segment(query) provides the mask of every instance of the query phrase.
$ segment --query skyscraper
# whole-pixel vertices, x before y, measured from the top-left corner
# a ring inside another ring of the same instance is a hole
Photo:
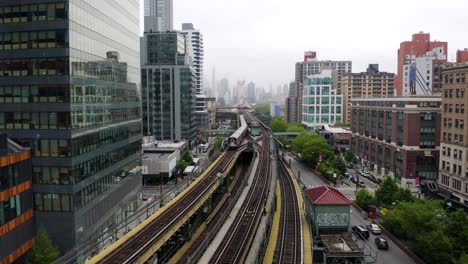
[[[412,41],[401,42],[398,51],[398,59],[397,74],[395,78],[395,85],[397,96],[404,96],[404,78],[410,79],[410,76],[405,76],[405,66],[412,64],[415,59],[424,55],[428,52],[432,52],[434,48],[441,48],[442,52],[440,53],[447,55],[447,42],[430,41],[430,34],[428,33],[421,32],[412,35]],[[414,74],[415,78],[418,75]],[[447,60],[445,57],[445,62]]]
[[[184,35],[186,39],[187,49],[187,55],[192,58],[193,67],[195,71],[195,86],[197,94],[202,94],[203,76],[204,49],[203,40],[203,36],[199,30],[195,30],[192,23],[182,23],[182,30],[178,32]]]
[[[173,29],[173,0],[145,0],[144,5],[144,32],[155,31],[165,31]]]
[[[195,101],[196,99],[194,70],[190,63],[190,59],[186,51],[185,37],[177,31],[166,31],[164,32],[146,32],[142,38],[141,43],[142,92],[143,108],[143,130],[145,135],[151,135],[158,140],[194,140],[196,133],[196,128]]]
[[[110,226],[115,226],[131,211],[137,207],[137,195],[141,182],[140,177],[134,173],[134,169],[139,163],[142,137],[140,103],[138,89],[140,84],[139,45],[139,6],[137,0],[107,1],[86,1],[80,0],[58,1],[0,1],[4,16],[8,16],[12,20],[0,20],[2,33],[22,37],[3,39],[0,60],[0,132],[18,140],[24,145],[32,148],[33,182],[36,227],[45,227],[50,237],[63,253],[76,246],[97,241],[97,235]]]
[[[256,103],[256,94],[255,83],[251,82],[247,85],[248,102],[253,104]]]

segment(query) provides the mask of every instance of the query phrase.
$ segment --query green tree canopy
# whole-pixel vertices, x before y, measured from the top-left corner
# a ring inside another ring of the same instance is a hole
[[[193,159],[189,151],[186,151],[183,155],[181,160],[185,161],[187,164],[191,164],[193,163]]]
[[[418,200],[414,202],[401,202],[394,208],[388,211],[388,213],[383,217],[384,223],[390,229],[396,232],[400,236],[411,239],[415,239],[418,234],[428,232],[428,230],[434,230],[442,228],[440,219],[445,215],[440,201],[434,200]]]
[[[222,147],[223,139],[222,137],[216,137],[213,144],[214,149],[220,149]]]
[[[180,171],[186,170],[185,169],[188,165],[188,163],[184,160],[180,160],[178,164],[176,165],[175,169],[179,170]]]
[[[259,114],[270,115],[270,104],[268,103],[257,103],[255,106],[255,112]]]
[[[377,202],[381,205],[388,208],[388,207],[392,206],[392,203],[395,202],[395,196],[399,189],[399,188],[392,178],[388,177],[386,177],[378,190],[376,190],[375,195]]]
[[[347,149],[344,154],[344,157],[347,162],[351,163],[356,164],[358,163],[358,159],[356,157],[351,151],[352,150]]]
[[[273,117],[273,118],[270,124],[270,128],[274,131],[272,132],[286,132],[286,131],[288,128],[288,124],[281,118],[277,117]]]
[[[364,188],[360,188],[355,192],[356,200],[356,204],[360,207],[366,211],[369,206],[370,205],[375,205],[375,198],[368,190]]]
[[[27,264],[50,264],[58,258],[59,254],[59,250],[54,246],[52,242],[48,237],[48,235],[45,229],[41,227],[38,231],[34,240],[34,244],[32,248],[29,252],[27,256]]]
[[[419,254],[426,263],[431,264],[452,263],[453,259],[453,249],[449,239],[441,230],[427,230],[418,234],[416,238],[416,242],[413,250]]]
[[[468,218],[464,211],[460,209],[455,211],[448,214],[446,218],[446,222],[443,229],[444,234],[448,236],[452,242],[454,253],[455,258],[462,258],[464,254],[468,254]],[[465,256],[466,259],[468,256]]]

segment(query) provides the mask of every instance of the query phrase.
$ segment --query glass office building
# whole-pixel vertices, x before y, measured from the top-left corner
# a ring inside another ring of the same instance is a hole
[[[136,167],[139,163],[142,132],[139,87],[140,83],[139,40],[139,0],[104,1],[84,0],[53,1],[49,0],[0,1],[0,131],[32,148],[34,205],[37,228],[43,226],[63,253],[76,246],[93,241],[100,232],[115,224],[136,207],[138,201],[136,195],[141,185]]]
[[[143,128],[145,135],[151,135],[158,140],[188,140],[190,146],[196,135],[196,92],[194,71],[189,57],[186,52],[186,44],[184,36],[178,32],[174,31],[168,31],[164,32],[145,32],[141,42],[141,59],[143,115]]]

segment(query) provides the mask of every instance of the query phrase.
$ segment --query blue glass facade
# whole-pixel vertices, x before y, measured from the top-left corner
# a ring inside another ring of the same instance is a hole
[[[73,0],[66,1],[26,0],[22,1],[1,1],[0,9],[0,130],[33,148],[34,203],[37,227],[44,226],[62,253],[76,246],[93,240],[95,235],[121,219],[126,212],[136,208],[136,194],[141,183],[138,175],[130,171],[139,165],[142,131],[139,87],[140,83],[139,40],[139,0],[111,1]]]

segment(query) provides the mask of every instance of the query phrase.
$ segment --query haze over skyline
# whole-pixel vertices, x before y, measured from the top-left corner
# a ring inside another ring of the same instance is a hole
[[[385,5],[370,0],[348,1],[343,0],[331,1],[319,1],[297,0],[286,3],[278,0],[239,0],[235,1],[217,0],[174,0],[174,27],[179,30],[183,22],[191,23],[204,34],[205,54],[205,79],[211,83],[212,67],[216,66],[216,76],[218,80],[226,76],[231,81],[240,80],[253,81],[259,86],[267,88],[292,81],[294,77],[294,64],[303,59],[303,51],[315,50],[319,60],[353,60],[353,72],[364,72],[369,63],[379,63],[381,71],[396,72],[397,52],[400,42],[410,40],[412,35],[420,31],[429,32],[432,40],[448,41],[449,47],[448,60],[453,62],[456,50],[468,47],[468,42],[465,37],[468,33],[464,19],[468,9],[468,3],[461,0],[452,0],[443,2],[432,0],[392,1]],[[355,12],[357,4],[361,12]]]

